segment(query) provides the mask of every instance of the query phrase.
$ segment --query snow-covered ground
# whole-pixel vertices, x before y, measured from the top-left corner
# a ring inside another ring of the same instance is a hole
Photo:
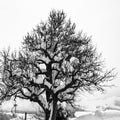
[[[100,111],[98,110],[94,112],[89,113],[91,112],[84,112],[80,113],[80,112],[76,114],[76,118],[72,119],[75,120],[120,120],[120,111],[116,110],[112,110]]]
[[[87,104],[85,109],[87,111],[80,111],[75,113],[76,118],[72,118],[71,120],[73,119],[76,120],[120,120],[120,97],[110,97],[112,98],[102,99],[98,99],[96,100],[97,102],[91,100],[90,103],[95,103],[93,104],[88,104],[89,102],[87,103],[88,99],[87,101],[86,99],[86,102]],[[24,114],[20,114],[20,113],[24,113],[26,112],[30,114],[27,114],[27,118],[29,118],[26,120],[35,120],[37,119],[33,118],[33,115],[31,114],[36,113],[38,113],[39,109],[40,110],[37,104],[33,103],[32,103],[29,101],[19,100],[18,98],[17,103],[17,109],[16,109],[18,117],[15,119],[11,119],[14,120],[23,120],[21,119],[19,118],[24,118],[22,119],[24,120],[25,115]],[[0,111],[9,112],[7,111],[11,112],[12,107],[13,109],[14,101],[11,100],[11,101],[3,103],[1,107],[0,106]],[[13,112],[15,109],[14,107]]]
[[[111,110],[101,111],[97,110],[94,112],[79,112],[75,114],[76,116],[76,118],[71,118],[68,120],[120,120],[120,111],[116,110]],[[24,114],[18,114],[18,117],[13,119],[10,120],[24,120]],[[27,116],[27,120],[38,120],[34,118],[32,114],[28,114]]]
[[[17,117],[15,118],[9,119],[12,120],[24,120],[25,119],[25,115],[23,114],[19,114],[21,113],[17,114]],[[39,120],[35,118],[33,114],[27,114],[27,120]],[[41,120],[42,120],[42,119],[41,118]]]

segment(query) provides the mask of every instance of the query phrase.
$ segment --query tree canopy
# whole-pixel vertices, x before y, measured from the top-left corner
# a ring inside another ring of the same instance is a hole
[[[24,99],[29,99],[30,101],[37,102],[42,108],[46,115],[46,119],[53,120],[57,119],[56,118],[57,104],[62,102],[71,103],[74,101],[75,94],[77,90],[85,90],[89,91],[95,89],[102,90],[101,82],[112,80],[113,76],[111,71],[104,71],[103,68],[102,63],[100,59],[100,55],[98,55],[91,41],[91,37],[89,37],[81,32],[76,32],[76,27],[75,23],[72,23],[71,20],[66,20],[66,14],[62,11],[58,11],[52,10],[49,15],[47,22],[42,22],[35,27],[32,31],[25,36],[22,45],[22,49],[17,53],[15,52],[11,53],[8,51],[2,51],[1,54],[1,88],[0,86],[1,92],[0,97],[3,101],[3,99],[11,98],[13,96],[18,97]]]

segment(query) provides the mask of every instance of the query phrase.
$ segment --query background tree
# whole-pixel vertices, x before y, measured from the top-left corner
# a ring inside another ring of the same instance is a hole
[[[7,99],[13,96],[18,97],[23,99],[27,99],[31,101],[36,102],[40,105],[43,110],[45,114],[45,120],[54,120],[56,119],[58,103],[64,102],[68,103],[72,103],[74,100],[75,94],[77,90],[85,90],[89,91],[95,89],[102,90],[101,84],[105,81],[111,80],[113,76],[110,71],[103,72],[102,67],[102,63],[99,58],[100,56],[96,53],[96,49],[94,47],[91,42],[91,37],[88,37],[84,34],[82,32],[76,33],[75,28],[75,23],[72,24],[70,20],[66,20],[66,16],[63,11],[51,11],[47,22],[41,22],[32,32],[27,34],[24,38],[22,48],[18,54],[14,51],[11,55],[8,51],[4,51],[0,54],[2,55],[1,62],[1,99]]]

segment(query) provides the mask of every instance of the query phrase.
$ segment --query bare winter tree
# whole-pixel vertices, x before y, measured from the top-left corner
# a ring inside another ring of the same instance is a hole
[[[100,56],[96,53],[96,49],[94,47],[91,42],[91,37],[88,37],[81,32],[76,34],[75,28],[75,24],[72,24],[70,20],[66,20],[66,16],[63,11],[51,11],[47,22],[41,22],[32,32],[27,34],[24,38],[22,49],[18,54],[14,51],[11,55],[8,51],[4,51],[0,54],[2,55],[1,60],[1,93],[0,95],[2,100],[10,98],[13,96],[18,97],[23,99],[27,99],[31,101],[36,102],[40,105],[43,110],[45,114],[45,120],[56,120],[56,116],[58,104],[62,102],[71,103],[74,101],[75,94],[77,90],[85,90],[89,91],[95,89],[102,90],[102,85],[100,84],[106,81],[111,80],[113,77],[111,71],[104,72],[102,68],[102,63],[99,58]]]

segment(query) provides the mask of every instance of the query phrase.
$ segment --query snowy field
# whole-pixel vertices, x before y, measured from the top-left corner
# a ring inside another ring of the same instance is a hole
[[[79,112],[76,114],[76,118],[71,118],[68,120],[120,120],[120,111],[114,110],[105,110],[107,111],[103,111],[89,112]],[[28,115],[27,116],[28,119],[26,120],[38,120],[34,118],[33,115],[30,114]],[[10,120],[22,120],[18,118],[23,118],[24,120],[24,115],[22,114],[17,115],[20,117],[18,117]]]
[[[92,113],[87,113],[85,114],[84,112],[83,116],[81,113],[77,115],[81,115],[79,117],[75,118],[72,119],[75,120],[120,120],[120,111],[114,110],[107,110],[105,111],[97,111],[93,113],[91,112]]]
[[[120,111],[116,110],[113,110],[99,111],[98,110],[94,112],[78,112],[75,114],[76,118],[71,118],[68,120],[120,120]],[[24,120],[25,116],[26,115],[18,113],[16,118],[10,118],[9,116],[9,119],[7,119],[9,115],[10,117],[12,114],[11,115],[7,113],[4,117],[4,114],[1,116],[0,117],[0,120]],[[27,120],[37,120],[39,119],[35,119],[34,115],[32,114],[27,114]],[[2,118],[5,117],[3,118],[5,119],[1,119]]]

